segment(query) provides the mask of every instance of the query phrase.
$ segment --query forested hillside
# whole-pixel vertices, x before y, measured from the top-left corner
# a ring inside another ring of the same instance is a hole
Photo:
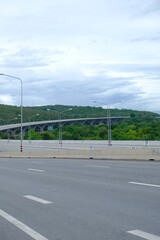
[[[130,110],[126,109],[111,109],[111,116],[130,116],[129,119],[122,120],[118,122],[112,122],[112,140],[160,140],[160,119],[158,114],[150,112]],[[66,118],[95,117],[102,117],[107,116],[107,110],[100,107],[88,107],[76,106],[54,105],[49,105],[47,106],[27,107],[23,107],[23,122],[37,121],[46,120],[52,120],[60,118],[58,112],[61,112],[61,117],[65,119]],[[63,127],[63,139],[69,139],[82,140],[89,139],[98,140],[103,139],[103,140],[107,139],[107,125],[103,124],[94,126],[90,125],[85,125],[77,124],[72,126],[68,125]],[[17,123],[20,122],[20,107],[4,105],[0,105],[0,125]],[[58,139],[58,126],[55,126],[53,130],[41,134],[31,131],[31,135],[32,139]],[[7,138],[6,134],[1,134],[1,138]],[[28,139],[28,134],[27,132],[25,138]]]

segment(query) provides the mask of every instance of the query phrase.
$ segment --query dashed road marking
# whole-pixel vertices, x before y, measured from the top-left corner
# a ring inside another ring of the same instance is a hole
[[[156,187],[160,188],[160,185],[150,184],[146,183],[134,182],[128,182],[131,184],[140,185],[145,186]]]
[[[34,239],[37,240],[49,240],[43,236],[26,225],[18,220],[7,213],[0,209],[0,216],[2,217],[11,223],[24,232]]]
[[[95,165],[87,165],[87,167],[100,168],[109,168],[109,166],[105,166]]]
[[[25,195],[24,197],[37,202],[44,204],[51,204],[52,202],[39,198],[29,195]]]
[[[42,164],[42,163],[37,161],[33,161],[30,163],[37,164]]]
[[[146,232],[138,230],[135,230],[131,231],[126,231],[129,233],[142,238],[144,239],[151,240],[160,240],[160,237]]]
[[[28,168],[29,172],[30,171],[43,172],[44,172],[44,170],[38,169],[36,169]]]

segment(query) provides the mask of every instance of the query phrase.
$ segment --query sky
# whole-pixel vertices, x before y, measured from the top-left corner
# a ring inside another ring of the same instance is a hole
[[[67,105],[90,106],[103,106],[108,104],[112,107],[151,111],[160,113],[160,11],[160,0],[147,0],[143,1],[135,0],[80,0],[6,0],[4,1],[0,0],[0,6],[1,10],[0,19],[0,73],[6,74],[16,77],[21,78],[23,82],[23,106],[49,105],[62,104]],[[0,104],[20,105],[20,83],[18,80],[1,75],[0,78]],[[96,104],[93,100],[97,100]]]

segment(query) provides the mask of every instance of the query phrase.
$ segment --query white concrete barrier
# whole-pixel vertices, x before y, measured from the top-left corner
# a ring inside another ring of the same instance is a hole
[[[33,151],[17,152],[12,151],[4,152],[0,152],[0,157],[23,157],[30,158],[28,157],[39,158],[69,158],[90,159],[109,159],[130,160],[151,160],[160,161],[160,148],[150,148],[144,147],[140,148],[132,147],[131,148],[125,147],[121,147],[119,148],[111,146],[106,149],[97,150],[93,150],[65,149],[60,149],[50,150],[42,149],[37,151]]]

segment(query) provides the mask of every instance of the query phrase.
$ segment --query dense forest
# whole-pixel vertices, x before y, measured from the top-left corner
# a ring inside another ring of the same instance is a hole
[[[144,111],[140,111],[125,109],[111,109],[111,116],[128,116],[131,118],[120,120],[115,122],[113,121],[111,125],[112,135],[112,140],[160,140],[160,119],[158,114],[150,112]],[[23,122],[39,121],[46,120],[54,120],[59,119],[60,115],[62,119],[70,118],[100,117],[107,117],[107,109],[99,107],[91,107],[56,105],[49,105],[47,106],[23,107]],[[107,140],[108,136],[108,129],[107,124],[92,125],[88,124],[82,125],[78,123],[74,125],[67,125],[63,126],[63,139],[70,140]],[[4,105],[0,105],[0,125],[12,124],[20,122],[20,107],[14,106]],[[39,133],[32,130],[30,132],[26,132],[25,139],[28,139],[30,134],[32,139],[39,139],[50,140],[59,138],[59,128],[55,124],[54,129],[43,133]],[[3,138],[7,138],[7,135],[1,132],[0,137]],[[17,139],[20,136],[16,136]]]

